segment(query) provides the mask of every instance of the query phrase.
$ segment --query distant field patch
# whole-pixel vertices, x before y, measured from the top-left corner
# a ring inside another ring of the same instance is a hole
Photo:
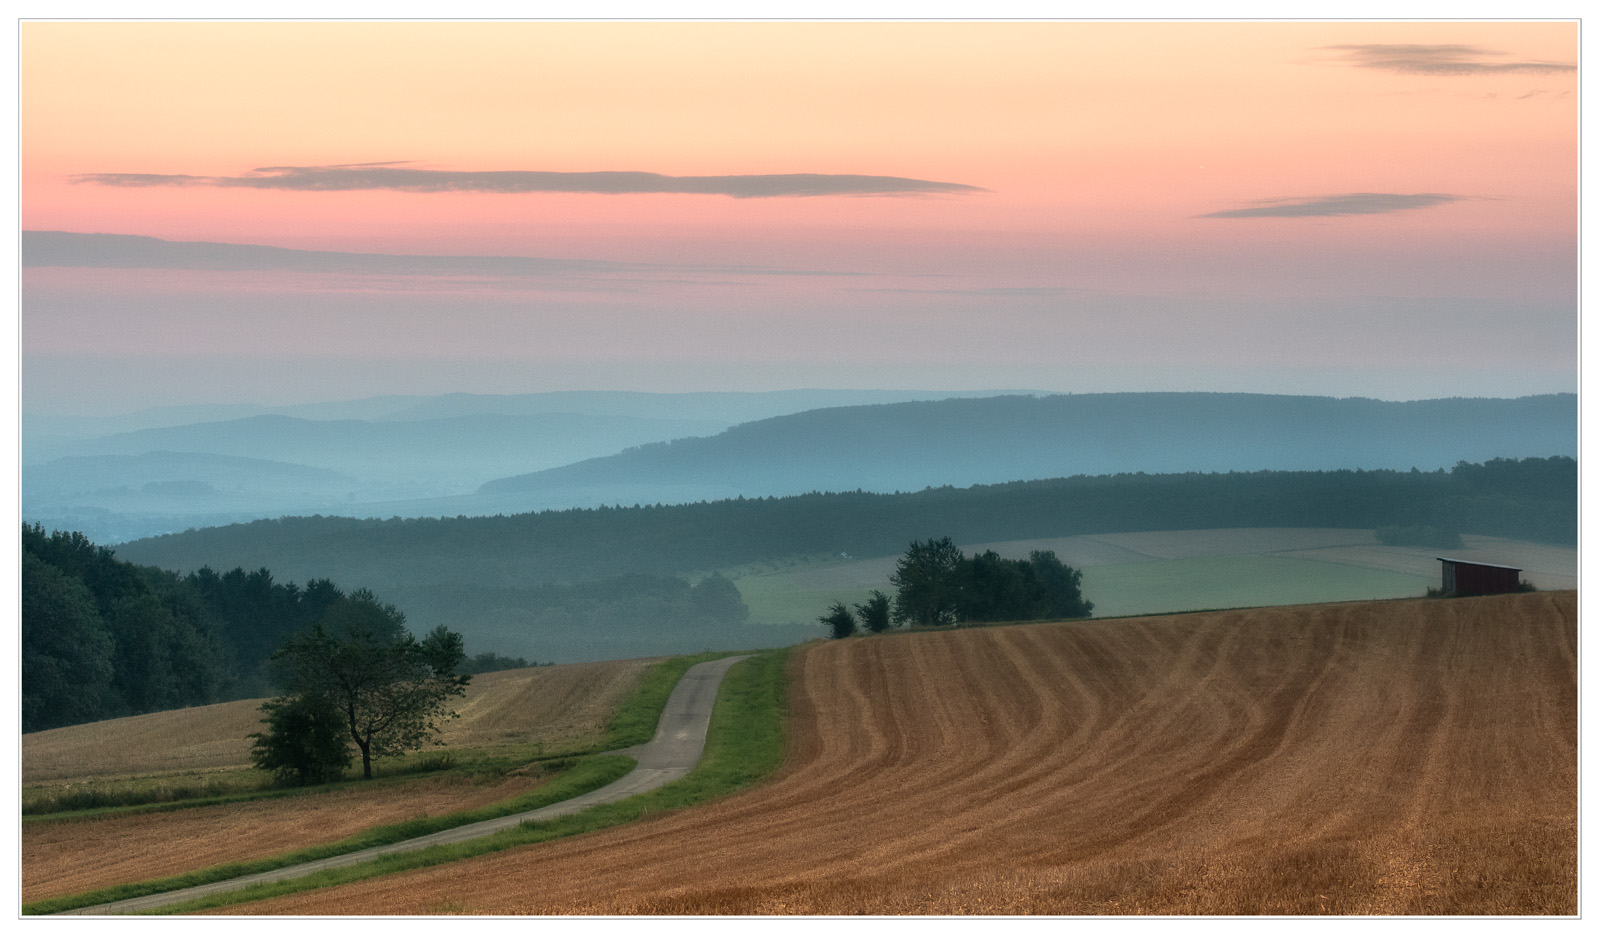
[[[1289,605],[1356,600],[1419,597],[1438,579],[1312,560],[1266,555],[1224,555],[1091,567],[1084,570],[1082,591],[1094,604],[1096,617],[1137,615],[1203,609]]]
[[[862,603],[868,598],[873,587],[859,586],[843,588],[800,584],[784,574],[743,578],[735,582],[750,612],[751,622],[815,624],[819,616],[826,613],[833,602]],[[878,582],[876,588],[892,594],[886,578]],[[823,628],[818,624],[817,635],[824,635]]]
[[[1243,528],[1235,529],[1114,533],[959,545],[968,554],[991,550],[1006,558],[1023,559],[1036,550],[1052,550],[1066,563],[1084,571],[1084,592],[1100,617],[1239,606],[1259,606],[1419,596],[1440,580],[1436,549],[1383,546],[1369,529]],[[782,567],[747,568],[732,573],[755,622],[815,622],[833,602],[862,603],[874,588],[893,594],[889,581],[898,557],[855,558],[815,557],[792,560]],[[1526,578],[1542,589],[1574,589],[1577,585],[1576,548],[1465,534],[1465,548],[1448,552],[1461,559],[1522,567]]]

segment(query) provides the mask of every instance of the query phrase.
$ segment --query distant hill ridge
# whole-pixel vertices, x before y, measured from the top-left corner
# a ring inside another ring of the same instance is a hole
[[[817,490],[914,491],[928,486],[989,484],[1026,479],[1128,472],[1160,473],[1221,471],[1439,468],[1500,457],[1576,455],[1577,397],[1569,393],[1509,399],[1456,398],[1403,402],[1306,396],[1174,392],[992,397],[824,408],[740,424],[714,436],[643,445],[622,453],[484,483],[479,495],[536,494],[604,490],[620,504],[676,501],[674,487],[693,492],[693,498],[782,495]]]

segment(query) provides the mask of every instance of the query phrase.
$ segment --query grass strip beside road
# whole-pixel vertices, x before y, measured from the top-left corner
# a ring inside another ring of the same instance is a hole
[[[659,663],[645,675],[640,685],[621,706],[608,725],[603,741],[596,747],[595,752],[616,750],[648,742],[653,738],[670,694],[690,667],[697,664],[727,657],[737,652],[707,652],[702,654],[673,657]]]
[[[387,856],[356,865],[321,872],[297,879],[264,884],[161,908],[144,914],[186,914],[367,879],[392,873],[442,864],[524,845],[534,844],[605,828],[723,797],[768,777],[782,762],[784,743],[784,664],[788,649],[760,654],[733,666],[724,679],[709,728],[705,752],[699,765],[688,776],[654,791],[556,819],[529,823],[476,840]],[[685,659],[690,664],[725,656],[711,655]]]

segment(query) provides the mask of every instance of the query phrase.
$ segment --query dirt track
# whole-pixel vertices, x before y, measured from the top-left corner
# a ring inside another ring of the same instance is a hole
[[[790,753],[776,781],[719,803],[588,836],[224,911],[310,914],[741,913],[1282,913],[1576,913],[1576,594],[1556,593],[1467,600],[1341,604],[1053,626],[1027,626],[851,640],[810,646],[792,659]]]

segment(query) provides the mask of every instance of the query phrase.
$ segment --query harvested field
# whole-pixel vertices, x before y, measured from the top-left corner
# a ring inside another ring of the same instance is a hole
[[[312,795],[128,816],[26,824],[22,826],[22,896],[28,901],[263,857],[297,848],[337,841],[373,826],[481,807],[525,793],[540,783],[537,776],[515,776],[487,785],[462,778],[418,779]],[[114,786],[132,776],[184,772],[192,776],[248,764],[249,733],[260,730],[259,699],[138,716],[30,734],[23,737],[24,783]],[[444,739],[448,745],[464,748],[539,741],[549,750],[595,744],[614,713],[658,658],[512,670],[475,676]]]
[[[262,730],[258,699],[142,715],[33,733],[22,736],[22,780],[25,785],[61,780],[88,781],[173,772],[200,772],[248,766],[250,734]],[[466,697],[455,707],[462,717],[446,726],[446,746],[475,747],[514,742],[539,742],[552,751],[567,746],[591,744],[657,658],[561,665],[490,673],[473,677]]]
[[[354,787],[330,793],[195,808],[177,812],[123,816],[71,822],[41,822],[22,825],[21,895],[24,902],[182,873],[224,863],[258,859],[299,848],[334,842],[375,826],[481,807],[517,796],[538,786],[545,777],[526,775],[496,780],[493,784],[476,784],[463,777],[412,780],[370,788]]]
[[[792,655],[790,750],[776,780],[720,802],[619,828],[423,870],[221,910],[230,914],[769,914],[1576,914],[1577,595],[1569,592],[1441,601],[1413,600],[1245,610],[1210,614],[885,636],[814,644]]]

